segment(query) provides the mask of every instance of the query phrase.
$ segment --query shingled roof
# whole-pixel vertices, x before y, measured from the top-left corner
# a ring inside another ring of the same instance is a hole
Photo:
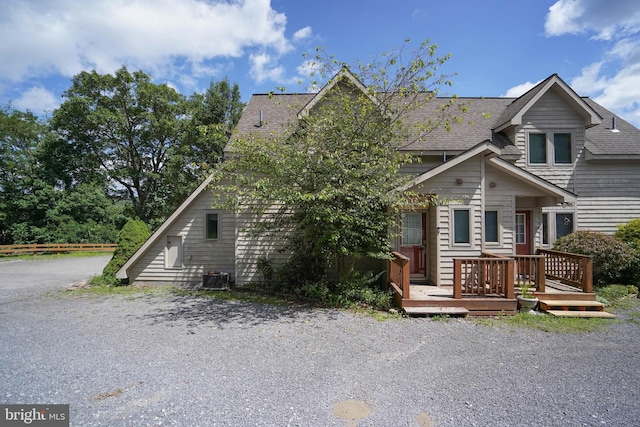
[[[425,107],[414,110],[402,119],[411,131],[407,141],[397,141],[401,150],[423,153],[449,152],[453,154],[465,151],[484,141],[490,141],[502,149],[503,156],[521,154],[518,149],[502,130],[510,126],[530,107],[530,103],[555,85],[584,116],[587,139],[585,146],[592,158],[602,158],[629,155],[640,157],[640,130],[620,118],[616,119],[618,132],[611,132],[612,119],[615,115],[591,99],[578,96],[554,73],[519,98],[496,97],[486,98],[454,98],[438,97],[431,99]],[[297,125],[298,116],[311,101],[318,98],[316,93],[299,94],[258,94],[252,96],[237,126],[236,136],[254,132],[277,137],[287,137]],[[420,135],[420,125],[429,122],[438,123],[442,117],[442,105],[453,102],[452,113],[460,118],[460,122],[453,125],[449,132],[441,126]],[[455,107],[464,106],[463,110]]]

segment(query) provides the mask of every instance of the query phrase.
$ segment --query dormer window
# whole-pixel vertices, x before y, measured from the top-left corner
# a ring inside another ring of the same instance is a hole
[[[546,134],[542,133],[529,133],[529,164],[547,164],[547,149]]]
[[[572,155],[573,151],[572,136],[571,132],[560,132],[536,133],[532,132],[528,134],[528,164],[533,165],[557,165],[572,164]]]

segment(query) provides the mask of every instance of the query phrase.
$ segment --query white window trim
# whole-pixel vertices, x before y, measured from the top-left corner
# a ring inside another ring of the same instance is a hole
[[[572,129],[536,129],[536,130],[527,130],[525,137],[526,163],[530,167],[548,167],[552,166],[563,167],[571,167],[575,165],[576,157],[576,132]],[[571,163],[555,163],[555,148],[553,134],[563,133],[570,134],[571,142]],[[546,159],[545,163],[531,163],[530,158],[530,134],[544,134],[546,143]]]
[[[549,241],[547,245],[542,244],[542,228],[540,228],[540,238],[541,246],[547,248],[553,247],[554,244],[558,238],[557,235],[557,214],[569,214],[573,215],[573,227],[572,232],[578,231],[578,223],[577,214],[576,210],[572,209],[562,209],[553,208],[555,209],[544,210],[542,214],[547,214],[548,222],[548,235]],[[542,220],[542,215],[541,216],[541,222]]]
[[[459,206],[452,206],[450,209],[450,217],[451,221],[450,228],[450,243],[451,247],[457,247],[474,248],[474,240],[473,217],[473,208],[470,206],[457,205]],[[468,226],[469,234],[469,243],[459,243],[455,242],[455,216],[454,212],[457,210],[467,210],[469,213],[469,222]]]
[[[546,212],[541,212],[540,217],[540,247],[548,248],[552,246],[553,236],[551,225],[551,218],[556,216],[550,212],[544,211]],[[547,242],[545,244],[544,239],[545,215],[546,215]]]
[[[488,211],[495,211],[497,214],[497,235],[498,241],[485,241],[486,235],[486,224],[484,224],[483,233],[482,239],[484,244],[487,246],[498,247],[502,247],[502,214],[501,210],[497,207],[489,207],[485,209],[485,213]],[[483,212],[483,224],[485,220],[485,216]]]
[[[221,236],[221,220],[222,216],[220,210],[205,210],[203,214],[203,221],[204,225],[203,230],[203,238],[208,241],[216,241],[220,240]],[[207,233],[208,221],[208,214],[216,214],[218,217],[217,238],[209,238]]]

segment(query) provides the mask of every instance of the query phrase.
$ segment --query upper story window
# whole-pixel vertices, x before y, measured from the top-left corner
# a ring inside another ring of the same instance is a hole
[[[547,133],[528,133],[528,163],[532,165],[547,165],[572,164],[572,155],[573,149],[572,138],[572,134],[567,132],[551,132]]]

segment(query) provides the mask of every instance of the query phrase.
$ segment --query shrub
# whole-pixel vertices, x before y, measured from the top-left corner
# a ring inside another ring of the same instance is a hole
[[[635,262],[625,273],[621,279],[622,282],[637,285],[640,283],[640,219],[636,219],[622,225],[618,225],[618,229],[614,235],[618,239],[630,245],[636,251],[636,258]]]
[[[625,224],[619,225],[617,226],[617,230],[614,236],[620,240],[625,242],[629,244],[637,250],[640,250],[640,219],[635,219]]]
[[[625,286],[625,285],[614,284],[612,285],[605,286],[597,289],[598,296],[603,298],[610,302],[614,302],[624,298],[629,295],[638,294],[638,289],[636,286],[632,285]]]
[[[115,277],[116,273],[150,236],[149,230],[144,222],[138,219],[132,219],[127,222],[119,233],[116,242],[117,245],[112,258],[105,267],[101,276],[93,279],[92,283],[96,284],[112,286],[120,284],[120,280]]]
[[[593,256],[593,271],[594,281],[596,285],[602,285],[619,281],[629,274],[629,272],[636,264],[637,257],[635,251],[626,243],[611,236],[596,232],[585,230],[579,230],[557,240],[554,245],[554,249],[560,251]]]

